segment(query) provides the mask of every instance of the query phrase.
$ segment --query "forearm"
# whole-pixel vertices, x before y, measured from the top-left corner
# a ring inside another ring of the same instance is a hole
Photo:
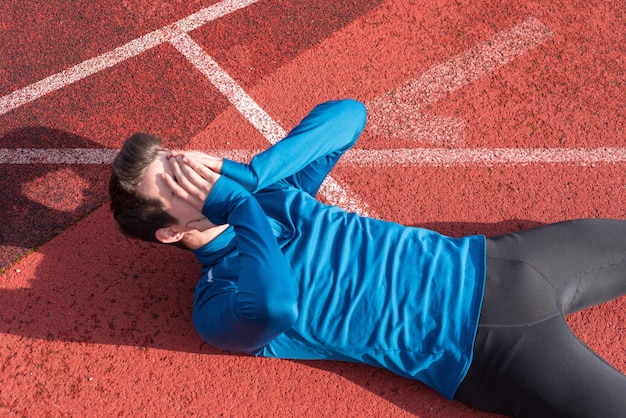
[[[290,268],[278,245],[265,215],[253,196],[234,181],[222,177],[215,185],[204,206],[203,213],[216,225],[227,223],[234,227],[236,235],[239,263],[237,292],[231,301],[232,311],[239,321],[257,324],[267,328],[263,332],[266,336],[274,336],[291,326],[297,315],[297,291]]]
[[[365,119],[365,109],[363,105],[353,100],[344,100],[324,103],[314,108],[309,115],[282,140],[267,150],[254,157],[248,165],[224,159],[222,174],[237,181],[249,190],[253,192],[300,172],[307,167],[317,162],[317,166],[313,171],[320,179],[312,179],[313,183],[320,182],[342,153],[353,145],[364,127]]]
[[[297,315],[297,289],[288,264],[279,247],[263,211],[254,197],[238,183],[218,174],[190,155],[178,155],[170,159],[172,174],[166,173],[162,178],[178,199],[198,210],[204,218],[187,223],[187,227],[195,228],[202,224],[218,225],[231,224],[236,234],[234,241],[238,252],[227,251],[220,262],[211,266],[215,274],[198,283],[194,305],[194,323],[200,335],[209,342],[224,349],[251,352],[261,347],[293,324]]]

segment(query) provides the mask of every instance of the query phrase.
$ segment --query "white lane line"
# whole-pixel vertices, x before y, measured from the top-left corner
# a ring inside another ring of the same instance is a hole
[[[469,148],[454,149],[432,148],[377,150],[351,149],[342,158],[339,164],[350,164],[370,167],[381,166],[385,167],[408,166],[436,166],[440,167],[459,166],[527,165],[534,164],[570,164],[584,166],[599,164],[617,164],[626,163],[626,147],[603,147],[599,148]],[[0,164],[110,164],[118,149],[84,149],[0,149]],[[246,161],[263,150],[203,150],[236,161]]]
[[[215,62],[210,55],[187,34],[183,34],[170,40],[171,44],[192,63],[196,69],[206,76],[209,80],[229,101],[272,145],[278,142],[286,135],[286,131],[262,108],[258,105],[234,79]],[[343,187],[329,175],[324,181],[319,192],[332,204],[353,212],[357,212],[365,216],[372,215],[367,206],[356,194]]]
[[[1,115],[59,89],[133,57],[164,42],[168,41],[217,87],[254,127],[259,130],[270,143],[274,144],[285,136],[286,132],[223,70],[216,63],[187,33],[213,20],[254,3],[259,0],[224,0],[163,28],[147,34],[113,50],[67,69],[0,98],[0,115]],[[45,154],[38,150],[0,150],[0,163],[23,164],[19,161],[32,161],[32,163],[74,163],[80,160],[98,162],[85,155],[86,150],[77,150],[73,153],[66,150],[58,150]],[[330,202],[341,206],[348,210],[368,215],[367,205],[354,195],[342,187],[333,179],[328,177],[322,186],[321,191]],[[109,158],[107,153],[103,158]],[[104,152],[100,150],[95,153]]]
[[[209,80],[229,101],[270,143],[274,144],[284,137],[286,134],[285,130],[270,117],[245,91],[236,81],[213,60],[211,56],[187,34],[184,34],[171,40],[170,43],[183,55],[188,59],[193,66],[209,79]]]
[[[482,166],[509,165],[550,164],[572,164],[582,166],[604,163],[613,164],[626,162],[626,147],[617,148],[602,147],[598,148],[459,148],[455,149],[441,148],[374,150],[352,149],[342,161],[357,165],[370,166],[437,166],[444,167],[477,165]]]
[[[64,70],[0,98],[0,116],[10,111],[89,76],[116,65],[128,59],[138,55],[175,37],[192,30],[232,12],[248,6],[259,0],[223,0],[176,22],[147,34],[115,49]]]
[[[90,59],[56,74],[50,76],[5,96],[0,99],[0,115],[4,114],[14,109],[36,100],[45,95],[65,87],[71,84],[137,55],[147,50],[164,42],[165,39],[161,31],[155,31],[132,41],[120,47],[94,58]]]
[[[164,28],[165,31],[172,29],[179,34],[184,32],[187,33],[200,27],[209,22],[251,5],[259,1],[260,0],[221,0],[223,1],[207,7],[184,18]]]
[[[34,164],[110,164],[118,151],[117,149],[85,149],[81,148],[53,149],[16,148],[18,149],[0,149],[0,164],[14,164],[19,165]]]
[[[457,147],[463,145],[466,124],[464,120],[434,116],[420,113],[421,109],[442,99],[447,95],[469,84],[490,72],[503,66],[554,36],[553,32],[535,17],[529,17],[517,26],[499,33],[449,60],[430,68],[418,77],[371,101],[367,106],[370,111],[368,123],[371,131],[376,134],[397,138],[414,140],[427,144],[439,146],[451,145]]]

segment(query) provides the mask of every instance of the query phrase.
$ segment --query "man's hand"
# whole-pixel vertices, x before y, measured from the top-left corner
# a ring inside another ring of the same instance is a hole
[[[221,174],[223,163],[223,158],[210,155],[197,151],[171,151],[171,155],[174,157],[181,155],[186,156],[192,158],[199,163],[203,165],[211,170],[216,173]]]
[[[166,173],[162,174],[165,184],[171,189],[175,196],[185,201],[201,212],[204,204],[214,185],[221,175],[206,166],[207,161],[217,168],[218,162],[216,157],[194,155],[190,153],[177,152],[170,155],[169,160],[173,175]],[[202,159],[200,162],[198,158]],[[221,170],[221,163],[219,167]]]

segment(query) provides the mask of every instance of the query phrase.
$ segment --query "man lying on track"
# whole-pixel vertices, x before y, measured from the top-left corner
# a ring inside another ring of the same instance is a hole
[[[353,361],[377,366],[429,385],[444,396],[487,411],[524,417],[618,417],[626,411],[626,377],[592,352],[569,330],[564,315],[626,294],[626,221],[593,219],[564,222],[488,239],[481,235],[453,239],[432,231],[364,217],[317,201],[314,197],[322,182],[342,154],[353,146],[365,125],[365,108],[357,101],[347,100],[319,104],[287,137],[245,164],[194,152],[168,151],[154,134],[135,134],[127,140],[113,163],[110,185],[111,207],[123,233],[148,241],[180,244],[192,250],[202,264],[202,275],[196,287],[192,319],[202,339],[222,349],[270,357]]]

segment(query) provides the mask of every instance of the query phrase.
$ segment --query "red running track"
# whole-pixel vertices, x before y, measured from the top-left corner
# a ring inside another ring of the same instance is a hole
[[[480,233],[491,235],[564,219],[592,216],[623,217],[626,198],[624,175],[626,102],[626,7],[621,1],[561,2],[503,1],[476,5],[466,1],[407,1],[300,2],[276,1],[104,2],[76,4],[55,0],[46,3],[9,1],[0,14],[0,47],[5,59],[0,62],[0,176],[2,183],[0,249],[0,412],[9,416],[215,415],[480,417],[487,415],[445,400],[424,386],[366,366],[342,363],[269,360],[227,354],[209,347],[196,336],[190,321],[191,297],[199,266],[187,252],[128,241],[116,231],[106,205],[107,165],[100,162],[132,132],[144,129],[162,134],[172,147],[220,150],[243,157],[266,146],[291,127],[318,101],[351,96],[369,105],[369,124],[356,149],[337,167],[321,198],[376,216],[453,235]],[[574,331],[607,360],[626,373],[625,298],[568,317]],[[67,164],[55,155],[87,149],[87,157]],[[23,155],[20,149],[37,150],[50,157],[46,163]]]

